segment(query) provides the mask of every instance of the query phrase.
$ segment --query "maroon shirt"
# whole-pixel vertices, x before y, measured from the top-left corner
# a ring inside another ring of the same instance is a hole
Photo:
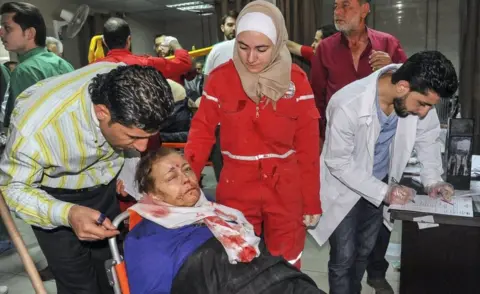
[[[367,28],[369,43],[359,59],[358,70],[355,69],[351,52],[349,47],[347,38],[340,32],[333,35],[323,40],[317,48],[317,52],[311,60],[312,67],[311,72],[311,83],[317,106],[319,110],[321,118],[324,119],[327,105],[332,95],[343,87],[352,82],[370,75],[373,71],[369,63],[369,57],[371,54],[372,50],[387,52],[391,58],[393,63],[402,63],[406,61],[407,57],[398,40],[391,35],[386,33]]]

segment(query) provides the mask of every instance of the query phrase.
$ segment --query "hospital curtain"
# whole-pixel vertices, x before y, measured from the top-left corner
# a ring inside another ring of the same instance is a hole
[[[276,0],[276,4],[283,13],[289,35],[289,39],[302,45],[311,45],[313,38],[318,27],[320,27],[322,23],[321,15],[322,15],[323,0]],[[305,70],[309,70],[309,63],[301,58],[297,57],[294,57],[294,61],[301,66]]]
[[[472,118],[475,120],[474,141],[474,145],[473,154],[480,154],[480,53],[480,1],[476,0],[461,0],[460,5],[460,50],[459,54],[460,58],[460,77],[459,98],[461,105],[461,114],[463,118]]]

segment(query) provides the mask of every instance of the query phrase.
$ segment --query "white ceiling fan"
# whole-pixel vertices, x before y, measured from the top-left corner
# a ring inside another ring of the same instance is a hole
[[[67,10],[61,10],[60,17],[62,19],[61,21],[55,20],[53,21],[54,33],[54,37],[62,41],[65,38],[74,38],[78,34],[85,23],[89,14],[90,9],[88,5],[83,4],[79,6],[79,8],[73,13]],[[63,34],[63,28],[66,27],[66,31]]]

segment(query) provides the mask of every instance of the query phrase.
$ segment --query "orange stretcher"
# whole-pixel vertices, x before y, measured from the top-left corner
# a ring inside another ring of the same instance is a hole
[[[130,294],[130,292],[128,280],[125,263],[122,256],[120,254],[116,237],[113,237],[108,240],[110,249],[112,255],[112,259],[105,262],[105,266],[110,285],[113,287],[115,294]],[[129,220],[129,231],[135,227],[142,219],[140,215],[135,212],[131,210],[127,210],[116,217],[111,223],[118,229],[119,225],[127,219]]]

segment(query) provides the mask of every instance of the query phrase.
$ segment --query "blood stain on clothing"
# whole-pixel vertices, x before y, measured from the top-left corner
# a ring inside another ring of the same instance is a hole
[[[157,206],[153,208],[150,207],[148,208],[148,212],[154,217],[161,218],[166,216],[169,214],[169,210],[167,207],[161,206]]]
[[[247,246],[243,248],[239,254],[239,260],[242,262],[249,262],[253,260],[257,255],[257,253],[254,247],[252,246]]]
[[[231,214],[226,213],[218,209],[215,209],[214,211],[217,215],[222,216],[231,220],[236,221],[238,220],[236,216]]]

